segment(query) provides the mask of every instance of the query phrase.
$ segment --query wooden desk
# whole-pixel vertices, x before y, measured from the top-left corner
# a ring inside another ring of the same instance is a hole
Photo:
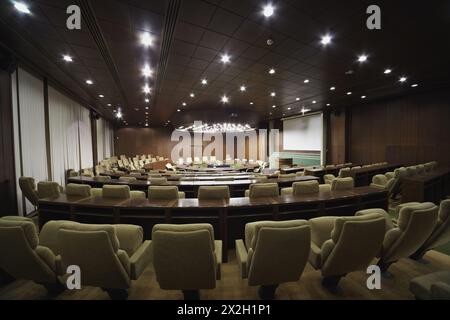
[[[430,173],[408,177],[402,179],[401,190],[401,195],[402,203],[417,201],[418,202],[432,202],[438,205],[442,199],[446,199],[446,197],[450,195],[450,168],[440,168]]]
[[[244,238],[245,223],[263,220],[277,220],[308,219],[321,216],[337,215],[348,216],[353,215],[356,211],[368,208],[382,208],[387,209],[388,201],[387,191],[369,187],[360,187],[352,190],[329,192],[298,196],[289,196],[254,198],[237,197],[226,200],[209,200],[187,199],[172,200],[126,199],[106,199],[99,197],[68,197],[64,193],[55,198],[40,199],[38,207],[39,221],[41,228],[48,220],[71,220],[86,223],[109,224],[135,224],[143,227],[145,239],[151,239],[151,232],[154,225],[160,223],[173,223],[177,224],[192,223],[209,223],[213,225],[216,238],[223,240],[223,260],[227,261],[228,248],[233,246],[236,239]]]
[[[194,179],[184,179],[173,181],[168,181],[162,185],[169,186],[177,186],[179,190],[185,192],[187,198],[196,198],[199,186],[217,186],[228,185],[230,189],[230,193],[232,197],[241,197],[245,195],[245,190],[249,189],[249,185],[261,181],[250,175],[244,176],[240,175],[238,180],[231,176],[222,176],[220,180],[216,178],[218,177],[210,178],[203,177],[203,179],[198,178]],[[90,177],[82,177],[78,176],[69,178],[69,183],[88,184],[96,188],[102,188],[104,184],[121,185],[129,185],[131,190],[140,190],[146,192],[151,184],[148,180],[138,180],[134,182],[126,182],[116,179],[112,179],[106,182],[97,181]],[[277,182],[280,188],[291,187],[293,182],[316,180],[319,178],[312,176],[298,176],[300,177],[288,178],[276,178],[268,179],[267,182]]]

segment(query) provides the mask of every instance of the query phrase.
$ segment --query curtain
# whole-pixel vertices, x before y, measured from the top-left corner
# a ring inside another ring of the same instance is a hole
[[[21,69],[12,76],[13,113],[15,142],[16,168],[16,177],[24,176],[33,177],[36,182],[49,179],[48,178],[45,127],[44,92],[44,88],[43,81]],[[18,200],[19,214],[26,215],[34,210],[33,205],[23,198],[22,192],[18,188]],[[18,80],[18,87],[16,82]]]
[[[105,159],[105,133],[104,135],[105,127],[105,121],[101,118],[97,120],[97,152],[98,162],[99,162]]]
[[[51,158],[52,180],[57,182],[61,185],[65,185],[65,174],[68,169],[80,170],[80,164],[79,125],[79,119],[80,107],[73,101],[49,86],[49,119],[50,141]]]
[[[89,110],[79,105],[80,114],[79,123],[79,132],[81,155],[81,168],[84,169],[93,167],[92,136],[90,116]]]

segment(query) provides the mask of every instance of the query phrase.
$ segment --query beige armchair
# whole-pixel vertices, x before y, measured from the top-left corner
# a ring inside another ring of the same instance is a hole
[[[102,196],[106,198],[112,198],[127,199],[131,197],[130,194],[130,189],[128,185],[104,185],[102,189]]]
[[[424,255],[427,251],[435,248],[450,242],[450,200],[444,200],[440,202],[440,207],[436,224],[430,236],[425,242],[411,257],[412,259],[416,260],[420,260]]]
[[[89,185],[77,184],[69,183],[66,187],[66,194],[69,196],[82,196],[89,197],[91,194],[91,186]]]
[[[47,181],[42,181],[38,183],[37,190],[39,199],[44,198],[58,197],[61,191],[62,193],[63,189],[57,182]]]
[[[224,199],[228,199],[230,198],[230,194],[229,187],[227,186],[200,186],[198,190],[198,199],[201,200],[207,200]]]
[[[135,177],[119,177],[119,181],[130,183],[132,182],[136,182],[137,180],[137,178]]]
[[[414,295],[416,299],[421,300],[450,300],[450,271],[443,271],[441,272],[437,272],[417,277],[411,280],[410,285],[410,290]]]
[[[24,279],[33,281],[46,287],[50,294],[57,294],[64,290],[64,286],[59,282],[58,275],[58,268],[59,260],[51,249],[40,243],[40,239],[37,232],[35,225],[31,219],[23,217],[14,216],[8,217],[0,218],[0,270],[15,279]]]
[[[320,269],[323,277],[322,285],[331,291],[335,291],[341,278],[350,272],[361,270],[365,269],[376,256],[380,250],[383,242],[385,231],[385,218],[376,212],[361,216],[337,217],[320,217],[309,220],[311,228],[311,250],[309,258],[310,264],[316,269]]]
[[[250,184],[249,189],[245,191],[245,197],[255,198],[262,197],[278,197],[279,195],[279,188],[277,183],[259,183],[255,184]]]
[[[327,184],[331,185],[333,180],[337,178],[332,174],[325,174],[323,177],[325,185],[326,184]]]
[[[432,203],[419,203],[403,204],[399,213],[398,226],[396,227],[389,223],[386,224],[388,229],[384,239],[382,249],[379,255],[380,258],[378,264],[385,275],[390,275],[387,271],[390,265],[402,258],[408,257],[418,250],[430,236],[436,224],[438,212],[438,207]]]
[[[243,240],[236,240],[236,253],[242,279],[248,278],[248,284],[251,286],[260,285],[259,294],[261,299],[273,299],[278,285],[285,282],[298,281],[304,269],[307,262],[310,249],[310,228],[307,220],[295,220],[291,221],[262,221],[245,224],[245,245]]]
[[[38,206],[38,198],[39,200],[38,193],[36,187],[34,178],[30,177],[20,177],[19,180],[19,185],[22,192],[22,193],[31,204],[36,207]]]
[[[174,200],[181,199],[185,198],[185,193],[179,191],[177,186],[149,186],[148,191],[148,198],[151,200]]]
[[[331,191],[331,187],[329,184],[325,184],[319,185],[318,181],[316,180],[310,180],[312,181],[308,181],[296,182],[291,185],[293,186],[289,188],[285,188],[281,189],[281,195],[293,195],[312,194],[322,192]]]
[[[347,178],[337,178],[332,181],[331,188],[332,191],[341,190],[346,190],[353,189],[354,187],[354,179],[350,177],[345,177]]]
[[[82,275],[81,279],[82,285],[96,286],[100,287],[108,293],[112,299],[125,299],[128,295],[127,289],[131,286],[131,280],[137,280],[151,260],[151,241],[143,241],[143,230],[141,226],[127,225],[94,225],[71,222],[60,223],[56,221],[53,229],[57,231],[57,239],[63,266],[76,265],[80,267]]]
[[[222,241],[215,241],[213,227],[209,224],[195,224],[177,225],[159,224],[154,226],[152,232],[153,254],[153,263],[157,280],[161,288],[167,290],[182,290],[185,299],[200,299],[199,289],[212,289],[216,287],[216,279],[220,279],[222,255]]]
[[[111,176],[96,176],[93,178],[95,181],[102,182],[106,182],[110,180],[111,180]]]
[[[159,177],[152,177],[147,180],[149,181],[151,185],[162,185],[166,183],[167,183],[167,178],[161,177],[157,178]]]

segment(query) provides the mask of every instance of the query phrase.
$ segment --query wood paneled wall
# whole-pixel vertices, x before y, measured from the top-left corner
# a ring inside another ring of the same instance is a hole
[[[348,141],[347,145],[349,160],[355,163],[367,163],[385,161],[392,163],[399,163],[407,165],[436,160],[443,165],[450,166],[450,90],[446,89],[375,102],[347,109],[347,120],[351,122],[348,127]]]
[[[331,112],[325,117],[328,119],[327,134],[327,155],[326,164],[341,164],[346,162],[346,115],[345,111],[339,111],[335,112]]]
[[[0,216],[11,215],[17,215],[16,186],[15,167],[14,158],[13,123],[11,97],[11,80],[9,72],[0,69],[0,163]]]

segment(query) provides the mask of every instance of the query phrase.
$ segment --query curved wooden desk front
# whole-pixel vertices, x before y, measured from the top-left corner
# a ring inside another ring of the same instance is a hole
[[[179,190],[185,192],[187,198],[196,198],[199,186],[217,186],[228,185],[230,189],[230,193],[232,197],[243,197],[250,184],[256,183],[261,181],[249,176],[240,175],[228,180],[226,177],[217,178],[204,176],[200,177],[185,177],[181,180],[169,181],[162,185],[171,186],[177,186]],[[113,179],[106,182],[97,181],[89,177],[72,177],[68,179],[68,183],[88,184],[93,187],[100,188],[105,184],[122,185],[129,185],[131,190],[139,190],[147,192],[148,188],[152,184],[147,180],[138,180],[134,182],[126,182]],[[299,176],[292,178],[284,178],[268,179],[267,182],[277,182],[280,188],[291,187],[294,182],[317,180],[319,178],[312,176]]]
[[[58,197],[39,200],[38,212],[40,226],[51,220],[72,220],[84,223],[131,224],[143,226],[145,239],[150,239],[153,226],[159,223],[209,223],[214,226],[216,239],[223,239],[223,260],[227,261],[228,248],[234,245],[234,240],[244,237],[245,223],[263,220],[277,220],[308,219],[321,216],[340,215],[344,216],[353,215],[356,211],[367,208],[388,208],[388,192],[370,187],[360,187],[347,191],[325,192],[309,195],[272,197],[249,199],[251,198],[232,198],[228,200],[205,200],[191,199],[169,200],[155,200],[107,199],[99,197],[75,197],[62,194]]]

